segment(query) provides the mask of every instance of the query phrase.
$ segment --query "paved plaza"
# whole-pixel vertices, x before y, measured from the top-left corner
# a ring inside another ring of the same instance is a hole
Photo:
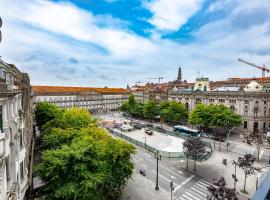
[[[145,133],[145,129],[140,129],[142,130],[136,130],[129,132],[122,132],[122,134],[124,134],[128,136],[141,142],[146,142],[147,145],[151,145],[150,146],[163,151],[172,152],[183,152],[183,144],[185,140],[177,137],[172,136],[165,134],[160,133],[155,131],[153,131],[153,135],[149,135]]]

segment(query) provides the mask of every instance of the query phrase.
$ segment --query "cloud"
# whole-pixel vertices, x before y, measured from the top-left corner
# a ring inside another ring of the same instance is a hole
[[[175,13],[166,7],[165,11],[169,13],[166,19],[170,21],[169,28],[156,27],[152,32],[152,37],[145,37],[135,34],[128,24],[133,22],[120,20],[107,13],[95,15],[91,11],[82,9],[70,3],[39,0],[27,1],[15,0],[11,2],[5,1],[0,1],[0,12],[4,22],[3,29],[3,40],[0,46],[1,57],[7,62],[16,64],[21,70],[29,73],[32,84],[53,85],[67,85],[124,87],[128,84],[132,85],[135,81],[148,81],[150,77],[163,76],[165,82],[176,78],[178,66],[182,66],[183,78],[193,82],[199,72],[212,80],[225,79],[229,77],[261,75],[259,71],[236,61],[239,57],[258,64],[270,64],[269,44],[270,36],[270,20],[266,20],[267,14],[258,20],[250,19],[263,7],[266,14],[270,9],[270,5],[266,4],[266,0],[256,4],[253,0],[247,0],[245,4],[238,0],[232,1],[226,1],[226,7],[230,7],[230,13],[221,19],[206,23],[200,28],[190,33],[195,40],[188,43],[181,43],[174,39],[161,37],[164,30],[177,30],[184,22],[179,23],[180,18],[183,22],[183,17],[178,18],[179,1],[171,0],[167,2],[175,2]],[[153,9],[153,19],[158,16],[166,16],[150,5],[161,1],[149,1],[148,7]],[[245,24],[245,20],[235,22],[242,13],[247,13],[246,17],[249,24]],[[202,1],[197,4],[193,3],[194,12],[199,12]],[[214,5],[209,12],[217,12],[223,5]],[[187,20],[191,16],[185,15]],[[157,28],[161,32],[154,32]]]
[[[177,31],[180,27],[186,23],[191,16],[199,10],[204,0],[152,0],[149,2],[145,2],[144,5],[147,8],[153,13],[153,15],[148,21],[155,26],[158,30],[165,31]]]

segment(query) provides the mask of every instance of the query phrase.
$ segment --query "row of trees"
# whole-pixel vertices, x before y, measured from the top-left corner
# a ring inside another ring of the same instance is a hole
[[[153,101],[151,101],[144,103],[136,102],[134,97],[132,94],[125,103],[121,106],[120,110],[126,112],[135,117],[145,118],[151,120],[161,118],[166,122],[173,124],[180,123],[187,120],[190,124],[198,126],[199,129],[207,129],[209,128],[216,129],[215,132],[219,132],[221,134],[227,132],[230,128],[239,126],[242,124],[242,120],[240,116],[234,113],[227,107],[223,105],[216,105],[208,104],[210,105],[203,104],[199,104],[188,114],[185,104],[172,101],[173,102],[164,101],[159,104]]]
[[[159,104],[158,104],[154,101],[149,101],[145,103],[137,102],[135,100],[134,96],[133,95],[129,96],[128,101],[123,104],[122,105],[120,109],[121,111],[126,112],[133,116],[134,117],[143,118],[151,120],[154,120],[161,119],[168,123],[175,124],[187,119],[188,113],[186,108],[184,104],[173,101],[173,102],[164,101]]]
[[[87,110],[75,108],[67,110],[60,109],[52,104],[44,103],[39,103],[36,107],[35,115],[37,124],[41,128],[42,132],[41,144],[40,146],[42,157],[41,163],[35,166],[35,172],[43,181],[45,185],[39,194],[43,199],[68,200],[80,199],[81,200],[91,199],[95,200],[106,199],[116,199],[121,193],[123,188],[132,174],[133,164],[130,160],[130,155],[136,151],[133,146],[123,141],[110,137],[106,131],[100,127],[98,123]]]

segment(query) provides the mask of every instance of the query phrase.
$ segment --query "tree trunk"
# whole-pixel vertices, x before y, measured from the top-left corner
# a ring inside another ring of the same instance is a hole
[[[221,139],[219,137],[219,151],[221,151]]]
[[[194,160],[194,172],[196,172],[196,160]]]
[[[214,141],[214,150],[215,148],[215,139]]]
[[[187,155],[186,167],[188,170],[188,157]]]
[[[243,191],[246,192],[246,178],[247,176],[245,172],[244,181],[244,187]]]

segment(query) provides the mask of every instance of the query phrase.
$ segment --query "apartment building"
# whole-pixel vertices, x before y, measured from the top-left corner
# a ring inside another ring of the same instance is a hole
[[[0,199],[3,200],[20,200],[25,199],[26,191],[28,190],[31,183],[31,173],[28,172],[32,170],[31,160],[32,156],[31,152],[32,146],[32,116],[30,92],[30,83],[28,75],[19,71],[14,65],[8,64],[0,59]]]

